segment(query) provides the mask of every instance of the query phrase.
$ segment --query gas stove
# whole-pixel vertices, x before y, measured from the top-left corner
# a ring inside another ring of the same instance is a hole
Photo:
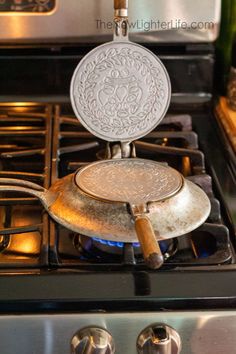
[[[86,131],[73,115],[69,105],[45,105],[25,103],[1,106],[2,125],[1,130],[1,177],[16,177],[40,184],[47,189],[57,178],[61,178],[94,161],[106,158],[107,152],[107,144]],[[0,200],[2,229],[0,268],[33,268],[54,267],[59,269],[68,268],[74,268],[86,271],[104,271],[108,269],[112,271],[131,269],[146,270],[138,242],[133,244],[108,241],[74,233],[52,221],[44,211],[37,198],[14,194],[9,192],[3,192]],[[222,219],[219,201],[213,191],[213,184],[211,176],[207,174],[204,156],[198,147],[198,137],[192,127],[192,117],[188,114],[176,114],[167,115],[157,130],[135,143],[138,157],[157,161],[170,166],[180,171],[185,177],[201,187],[207,194],[211,202],[211,213],[207,221],[199,228],[189,234],[176,238],[160,242],[160,246],[165,258],[165,264],[162,270],[169,269],[227,264],[234,263],[234,250],[231,244],[229,230]]]
[[[63,337],[59,353],[69,351],[69,345],[75,353],[80,353],[84,345],[91,345],[89,338],[94,338],[97,347],[106,341],[104,353],[111,353],[114,346],[119,353],[135,353],[135,347],[140,348],[138,353],[145,353],[149,346],[154,351],[153,337],[162,340],[166,351],[170,345],[173,353],[177,353],[183,342],[182,353],[204,353],[212,338],[216,341],[215,352],[220,354],[222,349],[216,339],[216,331],[209,338],[207,328],[215,328],[220,321],[225,327],[230,315],[235,324],[234,312],[209,312],[210,309],[235,307],[234,292],[235,248],[233,225],[227,205],[226,188],[232,187],[228,178],[225,185],[219,182],[219,171],[211,159],[212,143],[222,152],[216,157],[224,164],[223,171],[227,173],[228,162],[223,159],[224,151],[222,141],[218,141],[217,122],[206,104],[199,110],[186,110],[174,105],[157,129],[135,143],[138,157],[154,160],[177,169],[188,179],[200,186],[207,194],[211,203],[211,213],[206,222],[196,230],[186,235],[160,242],[160,246],[165,259],[164,265],[157,271],[150,271],[145,264],[138,243],[112,242],[75,233],[55,223],[44,210],[37,198],[18,193],[2,192],[0,197],[1,213],[0,268],[0,309],[3,314],[0,318],[1,331],[4,335],[8,327],[8,321],[14,321],[13,329],[17,341],[22,337],[21,324],[29,336],[39,335],[36,352],[53,353],[54,348],[58,348],[57,338]],[[1,166],[0,177],[15,177],[37,183],[47,188],[57,179],[65,176],[90,163],[107,157],[108,145],[87,132],[73,114],[70,104],[48,104],[32,102],[15,102],[0,104],[1,130],[0,158]],[[0,347],[4,353],[11,353],[15,344],[5,343],[3,338]],[[213,142],[201,138],[214,128]],[[194,348],[188,344],[187,335],[193,335]],[[26,353],[31,353],[34,345],[29,339]],[[131,339],[120,341],[119,337],[125,338],[128,334]],[[125,333],[123,328],[130,328],[130,333]],[[199,341],[200,336],[204,338],[203,342]],[[200,144],[204,152],[198,148]],[[204,312],[197,311],[204,308]]]
[[[113,242],[72,232],[53,221],[36,197],[14,192],[0,192],[0,353],[11,354],[20,349],[25,354],[63,354],[67,353],[126,354],[164,353],[169,354],[219,354],[235,352],[236,304],[236,245],[235,236],[236,214],[236,167],[235,156],[225,134],[214,114],[214,93],[215,41],[219,33],[221,0],[206,0],[200,9],[196,2],[188,0],[176,1],[175,5],[166,0],[135,1],[130,0],[132,20],[140,19],[150,24],[157,13],[161,24],[178,15],[180,23],[213,23],[211,28],[140,29],[132,28],[131,39],[142,43],[162,60],[170,76],[172,91],[171,104],[166,116],[156,129],[143,138],[134,142],[137,157],[155,161],[178,170],[183,176],[203,189],[211,202],[211,213],[204,224],[189,234],[159,242],[165,264],[158,270],[150,270],[144,262],[139,243]],[[35,183],[47,189],[58,179],[74,172],[92,162],[109,158],[110,149],[117,149],[87,132],[73,113],[69,98],[69,86],[73,72],[79,61],[96,45],[111,39],[111,30],[97,25],[108,22],[113,14],[106,1],[71,0],[67,6],[63,0],[0,1],[0,63],[0,148],[0,178],[15,178]]]

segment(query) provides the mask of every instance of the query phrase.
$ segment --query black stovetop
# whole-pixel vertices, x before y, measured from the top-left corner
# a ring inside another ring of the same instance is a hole
[[[227,147],[224,143],[217,123],[211,112],[211,104],[194,111],[172,107],[159,128],[140,141],[136,142],[137,156],[157,160],[176,168],[204,189],[211,200],[212,211],[206,223],[197,230],[161,246],[166,259],[164,266],[158,272],[147,269],[134,245],[107,245],[118,250],[110,254],[104,250],[102,242],[91,246],[91,241],[63,228],[52,221],[36,199],[25,195],[2,194],[0,200],[1,212],[0,295],[0,312],[94,311],[119,310],[158,310],[162,309],[234,307],[236,303],[235,290],[235,236],[233,220],[234,209],[227,199],[234,187],[234,170],[227,157]],[[107,145],[86,132],[72,114],[70,104],[60,105],[28,103],[1,104],[1,145],[1,167],[0,176],[26,179],[48,187],[56,178],[61,177],[94,160],[103,157]],[[203,150],[204,154],[197,148],[199,144]]]
[[[138,244],[116,243],[76,234],[53,222],[48,216],[36,198],[4,192],[0,198],[2,231],[0,261],[0,268],[3,272],[8,269],[48,268],[53,269],[79,269],[85,271],[110,271],[147,270]],[[22,103],[10,106],[1,106],[1,160],[0,177],[15,177],[36,182],[47,188],[57,179],[73,172],[91,162],[105,157],[107,147],[105,142],[98,139],[85,130],[73,115],[69,105],[54,105],[26,104]],[[159,161],[179,170],[184,176],[200,186],[207,194],[211,202],[211,213],[207,221],[199,228],[189,234],[166,241],[161,241],[160,246],[165,258],[165,263],[161,270],[174,270],[178,268],[206,267],[234,263],[234,249],[231,242],[229,229],[222,216],[220,203],[213,190],[212,177],[207,173],[204,155],[198,148],[198,135],[193,131],[192,118],[189,114],[168,114],[157,130],[135,143],[138,157]]]
[[[197,231],[160,244],[166,261],[159,271],[148,270],[144,263],[137,244],[114,244],[76,234],[56,224],[47,214],[36,198],[21,194],[1,193],[0,201],[0,312],[108,311],[137,311],[169,309],[214,308],[236,307],[235,258],[236,243],[235,238],[236,212],[235,200],[236,194],[236,168],[230,147],[213,113],[212,91],[214,60],[212,47],[190,45],[186,47],[176,46],[174,50],[165,46],[158,48],[170,74],[173,91],[171,108],[158,129],[139,141],[135,142],[138,157],[156,160],[175,168],[205,190],[210,199],[212,208],[209,218]],[[44,49],[12,49],[14,54],[8,48],[1,50],[2,71],[0,75],[5,86],[0,89],[0,102],[9,101],[0,105],[0,177],[27,179],[48,188],[55,180],[75,171],[88,163],[105,157],[106,143],[94,137],[84,130],[72,113],[68,98],[70,77],[76,64],[81,57],[81,49],[66,48],[64,52],[57,48]]]

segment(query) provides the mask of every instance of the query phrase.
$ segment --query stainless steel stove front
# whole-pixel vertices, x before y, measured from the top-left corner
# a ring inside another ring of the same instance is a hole
[[[102,0],[97,1],[93,0],[71,0],[67,1],[63,0],[0,0],[0,43],[72,43],[96,43],[111,40],[112,36],[112,30],[113,6],[112,1]],[[218,36],[219,30],[221,7],[221,0],[206,0],[199,6],[197,2],[193,0],[175,0],[175,2],[168,0],[130,0],[129,4],[130,12],[130,30],[132,39],[141,42],[157,43],[164,42],[170,43],[191,42],[199,43],[204,42],[214,42]]]
[[[156,323],[161,323],[170,326],[176,330],[180,337],[182,344],[181,354],[212,354],[235,353],[236,343],[236,311],[191,311],[185,312],[128,313],[112,314],[105,313],[87,314],[35,315],[22,315],[0,316],[0,331],[1,335],[0,348],[0,353],[9,354],[20,352],[27,354],[71,354],[71,342],[74,335],[81,329],[88,327],[96,327],[105,329],[111,334],[115,349],[115,354],[135,354],[138,352],[136,347],[137,339],[140,334],[146,327]],[[160,353],[152,351],[143,351],[143,353]],[[102,351],[102,353],[110,354],[110,351]],[[77,353],[88,353],[85,351],[78,351]]]

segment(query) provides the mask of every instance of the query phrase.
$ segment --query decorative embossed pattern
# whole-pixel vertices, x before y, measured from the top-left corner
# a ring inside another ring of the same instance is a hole
[[[127,202],[131,204],[140,204],[152,201],[157,201],[165,199],[178,192],[182,185],[182,176],[176,171],[170,167],[166,167],[156,162],[142,159],[123,159],[119,160],[113,160],[101,161],[91,164],[78,172],[75,178],[77,184],[82,191],[96,198],[110,201]]]
[[[164,116],[169,105],[171,91],[169,79],[166,69],[158,58],[148,50],[136,44],[131,43],[111,42],[96,48],[87,55],[79,64],[75,71],[71,85],[71,100],[74,111],[77,117],[86,128],[95,135],[105,140],[112,141],[131,141],[145,135],[153,129],[161,120]]]

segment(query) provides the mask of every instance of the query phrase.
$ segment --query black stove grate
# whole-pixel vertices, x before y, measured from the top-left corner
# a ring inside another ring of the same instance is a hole
[[[0,105],[0,177],[19,178],[35,182],[47,188],[56,180],[95,160],[104,158],[107,147],[105,142],[98,139],[85,130],[78,120],[74,116],[69,105],[60,106],[20,103]],[[131,267],[142,269],[146,268],[138,245],[108,243],[76,234],[56,224],[43,209],[37,199],[24,195],[3,192],[0,196],[1,227],[0,232],[0,268],[76,268],[87,271],[119,270]],[[152,159],[161,162],[179,170],[184,176],[200,186],[209,196],[212,207],[211,213],[206,223],[190,234],[160,243],[165,259],[165,263],[162,269],[223,264],[232,262],[232,255],[228,229],[223,225],[219,202],[214,196],[211,177],[205,173],[205,162],[203,153],[198,150],[198,137],[192,129],[192,123],[191,116],[184,114],[166,116],[157,131],[153,131],[141,140],[135,143],[138,157]]]
[[[162,269],[166,269],[193,266],[224,264],[232,262],[232,256],[228,230],[222,223],[219,201],[215,198],[212,187],[212,179],[206,172],[204,157],[203,153],[198,150],[198,139],[196,133],[192,129],[192,121],[191,116],[184,114],[167,115],[159,127],[158,131],[154,131],[135,143],[138,157],[152,159],[167,164],[177,169],[185,176],[203,188],[210,198],[212,208],[211,213],[206,223],[192,233],[172,240],[171,244],[162,244],[165,257],[165,264]],[[146,269],[142,258],[133,245],[128,243],[123,246],[111,244],[105,245],[105,241],[101,240],[104,249],[98,248],[96,239],[88,241],[85,248],[83,240],[86,236],[73,233],[58,225],[52,224],[50,238],[50,256],[51,264],[56,267],[79,267],[84,270],[104,270],[108,269],[115,270],[125,269],[130,266],[140,269]],[[54,124],[53,160],[52,169],[52,183],[58,178],[70,173],[87,164],[105,156],[106,144],[85,130],[78,120],[74,116],[69,105],[56,106]]]
[[[35,182],[47,188],[50,184],[52,117],[52,107],[46,105],[19,103],[11,104],[1,105],[0,110],[0,135],[1,139],[0,148],[0,177],[24,179]],[[17,193],[2,192],[0,196],[0,268],[31,267],[40,267],[47,266],[49,262],[48,257],[48,249],[49,235],[48,228],[49,218],[36,198]]]

